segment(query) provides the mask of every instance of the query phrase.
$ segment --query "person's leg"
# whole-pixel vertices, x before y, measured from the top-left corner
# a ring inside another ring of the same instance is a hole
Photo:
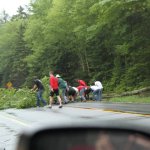
[[[68,95],[68,97],[69,103],[72,99],[72,96],[70,95]]]
[[[70,89],[67,91],[68,99],[67,97],[68,101],[69,103],[72,99],[72,97]]]
[[[71,94],[71,102],[75,101],[74,100],[74,98]]]
[[[53,101],[53,97],[51,95],[50,98],[49,107],[52,107]]]
[[[89,100],[90,100],[90,95],[91,89],[89,87],[86,91],[86,99]]]
[[[55,92],[51,91],[50,94],[49,107],[51,108],[53,103],[53,99],[54,93]]]
[[[78,94],[76,92],[73,96],[74,101],[77,101],[77,98]]]
[[[61,89],[59,89],[59,95],[62,100],[63,98],[63,90]],[[57,97],[57,92],[55,93],[56,95]]]
[[[95,97],[97,97],[96,94],[96,90],[95,90],[92,92],[93,96],[93,100],[94,100],[98,99]]]
[[[68,100],[66,96],[66,88],[63,88],[62,91],[62,97],[65,104],[66,102],[67,104]]]
[[[102,100],[102,89],[100,89],[100,100]]]
[[[86,100],[89,100],[88,88],[87,90],[86,88],[85,92],[85,96]]]
[[[85,88],[83,88],[81,89],[79,94],[80,94],[81,101],[86,101],[85,97],[84,96],[85,92],[84,94],[85,90]]]
[[[96,91],[97,95],[97,99],[95,100],[100,101],[100,89],[97,89]]]
[[[40,100],[39,96],[40,98],[39,94],[40,96],[39,91],[37,91],[37,95],[36,93],[37,97],[37,99],[36,106],[39,107],[40,107]]]
[[[57,98],[59,102],[59,108],[61,106],[62,108],[62,102],[60,96],[57,96]]]
[[[56,89],[54,92],[56,95],[59,102],[59,108],[62,108],[62,101],[59,95],[59,89]]]
[[[72,93],[72,102],[74,102],[76,100],[77,94],[75,90],[73,90]]]
[[[74,92],[73,88],[70,88],[67,94],[68,94],[69,98],[69,99],[71,102],[74,101]]]
[[[46,101],[43,99],[42,94],[43,94],[43,90],[39,90],[39,97],[40,101],[45,105],[43,106],[47,105]]]
[[[65,95],[64,93],[65,97],[65,101],[68,102],[69,102],[68,97],[68,89],[66,87],[64,90]]]
[[[74,98],[75,101],[78,101],[79,92],[75,91]]]
[[[94,98],[96,101],[100,101],[100,89],[95,90],[93,92]]]

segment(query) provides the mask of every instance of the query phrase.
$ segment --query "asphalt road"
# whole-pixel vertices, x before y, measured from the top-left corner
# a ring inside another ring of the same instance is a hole
[[[135,107],[128,104],[122,105],[124,104],[117,104],[115,105],[111,104],[89,103],[73,103],[75,104],[70,104],[66,105],[61,109],[57,108],[59,107],[54,105],[52,109],[46,108],[41,108],[19,109],[13,109],[1,110],[0,113],[0,148],[4,147],[8,150],[14,150],[15,148],[16,142],[19,134],[24,128],[43,125],[46,122],[52,123],[71,122],[72,120],[77,121],[85,120],[89,121],[93,121],[98,120],[98,121],[111,120],[115,122],[116,120],[122,122],[124,119],[126,122],[131,121],[133,122],[133,125],[137,123],[141,124],[145,124],[149,125],[150,123],[150,114],[148,114],[148,107],[150,108],[148,105],[135,105]],[[144,113],[142,115],[142,108]],[[137,112],[134,111],[137,110],[141,110]],[[125,109],[128,112],[124,112]]]
[[[88,102],[86,103],[71,103],[66,106],[70,106],[74,107],[89,108],[93,108],[98,109],[109,110],[124,112],[136,113],[143,114],[149,114],[150,116],[150,104],[144,104],[138,103],[140,104],[136,103],[138,104],[132,103],[111,103],[95,102]]]

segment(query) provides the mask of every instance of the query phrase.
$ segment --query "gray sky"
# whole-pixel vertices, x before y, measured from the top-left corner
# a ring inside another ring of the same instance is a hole
[[[7,13],[11,16],[17,13],[15,12],[17,11],[19,6],[25,7],[24,6],[29,4],[31,0],[0,0],[0,14],[4,9],[6,12]]]

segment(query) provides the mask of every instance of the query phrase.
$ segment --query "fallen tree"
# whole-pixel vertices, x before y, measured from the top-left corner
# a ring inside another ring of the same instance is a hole
[[[103,98],[104,98],[108,99],[106,98],[110,99],[108,98],[118,97],[129,96],[136,95],[140,95],[146,93],[148,93],[144,95],[149,95],[150,97],[150,87],[146,87],[138,90],[136,90],[126,92],[124,92],[120,94],[113,93],[103,94]]]
[[[120,95],[121,96],[126,96],[137,95],[141,94],[145,92],[150,92],[150,87],[146,87],[138,90],[136,90],[129,92],[125,92]]]

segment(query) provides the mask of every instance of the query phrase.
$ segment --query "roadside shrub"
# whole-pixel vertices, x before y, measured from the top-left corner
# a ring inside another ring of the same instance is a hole
[[[15,102],[16,106],[14,107],[19,108],[25,108],[34,107],[36,103],[36,99],[35,92],[31,92],[31,90],[27,88],[25,88],[17,90],[14,96],[15,98]]]
[[[41,79],[41,80],[43,84],[45,89],[43,95],[44,98],[48,103],[49,99],[49,95],[50,91],[49,86],[49,77],[45,76],[45,77]]]
[[[31,90],[27,88],[19,89],[18,90],[13,88],[11,89],[6,89],[2,88],[1,90],[0,88],[0,96],[1,94],[0,101],[0,109],[13,108],[25,108],[34,107],[36,103],[36,98],[35,93],[30,91]]]

